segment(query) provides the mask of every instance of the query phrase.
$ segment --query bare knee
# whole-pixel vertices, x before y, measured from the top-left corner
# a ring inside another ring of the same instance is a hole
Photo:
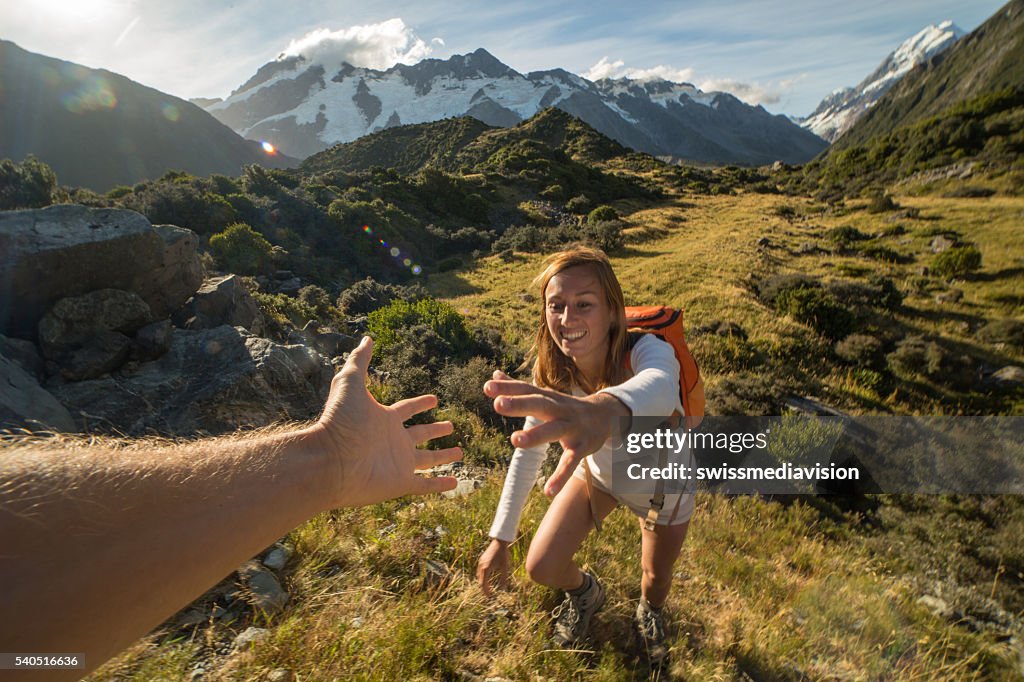
[[[566,572],[567,567],[564,562],[557,562],[542,552],[531,549],[526,559],[525,568],[530,579],[539,584],[557,588],[562,578],[562,574]]]
[[[643,579],[646,584],[652,587],[660,589],[666,589],[672,584],[672,572],[671,567],[667,570],[650,567],[643,567]]]

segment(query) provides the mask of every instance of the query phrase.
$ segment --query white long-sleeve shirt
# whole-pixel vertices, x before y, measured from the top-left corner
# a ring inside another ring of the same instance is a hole
[[[644,334],[632,348],[630,365],[635,375],[619,385],[605,388],[597,392],[611,394],[628,407],[633,416],[648,416],[667,417],[675,411],[683,413],[679,392],[679,365],[671,345],[651,334]],[[523,507],[530,490],[534,484],[547,450],[547,443],[530,448],[516,448],[512,458],[489,535],[493,538],[510,542],[514,539]],[[599,480],[611,482],[612,450],[610,439],[596,452],[589,456],[592,475]],[[524,429],[529,429],[541,423],[538,419],[527,416]]]

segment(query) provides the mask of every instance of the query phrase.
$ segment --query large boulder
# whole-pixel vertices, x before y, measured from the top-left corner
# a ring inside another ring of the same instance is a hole
[[[154,228],[143,215],[123,209],[97,209],[76,205],[57,205],[41,209],[0,212],[0,334],[34,340],[40,319],[60,299],[109,288],[136,292],[149,306],[155,319],[168,317],[197,290],[202,281],[202,269],[196,248],[198,238],[189,230],[168,226]]]
[[[223,325],[240,326],[257,335],[262,335],[264,328],[264,319],[257,303],[239,277],[234,274],[206,280],[194,295],[173,317],[176,326],[186,329],[210,329]]]
[[[298,345],[284,346],[249,334],[246,330],[226,325],[210,330],[174,330],[168,351],[157,360],[127,367],[109,377],[65,384],[53,389],[54,394],[69,410],[84,430],[117,431],[130,435],[152,432],[169,435],[194,435],[200,431],[214,434],[232,431],[242,426],[259,426],[282,420],[311,419],[319,413],[328,392],[333,372],[327,361],[309,347]]]
[[[151,313],[149,306],[137,294],[117,289],[102,289],[82,295],[61,299],[44,315],[39,324],[38,340],[44,356],[52,359],[62,352],[72,350],[82,346],[102,332],[115,331],[132,334],[150,321]]]
[[[47,431],[52,430],[69,432],[76,430],[76,423],[67,410],[29,374],[19,364],[0,355],[0,430],[23,429],[34,431]]]

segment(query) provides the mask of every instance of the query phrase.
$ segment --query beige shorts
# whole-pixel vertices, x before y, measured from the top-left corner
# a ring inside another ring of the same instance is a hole
[[[695,495],[691,493],[666,493],[664,504],[655,525],[678,525],[688,522],[692,516],[695,506]],[[605,482],[596,476],[592,476],[591,480],[594,487],[610,496],[642,519],[646,519],[649,510],[651,506],[651,495],[635,494],[621,494],[613,492]],[[582,460],[575,470],[573,476],[586,482],[587,478]]]

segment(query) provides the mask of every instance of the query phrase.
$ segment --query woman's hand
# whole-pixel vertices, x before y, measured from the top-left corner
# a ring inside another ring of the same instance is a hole
[[[525,448],[556,441],[563,446],[563,454],[557,468],[545,484],[545,494],[551,498],[559,492],[583,457],[599,450],[610,437],[614,418],[631,416],[631,410],[611,394],[599,393],[581,398],[570,396],[548,389],[540,388],[526,382],[511,379],[501,372],[495,371],[493,380],[484,383],[484,393],[494,399],[494,409],[503,416],[518,417],[533,416],[544,423],[530,429],[513,432],[510,439],[513,446]]]
[[[510,567],[510,553],[508,547],[509,543],[498,539],[492,539],[486,550],[482,554],[478,562],[477,573],[477,578],[483,592],[489,598],[492,594],[492,585],[504,589],[509,585]]]

